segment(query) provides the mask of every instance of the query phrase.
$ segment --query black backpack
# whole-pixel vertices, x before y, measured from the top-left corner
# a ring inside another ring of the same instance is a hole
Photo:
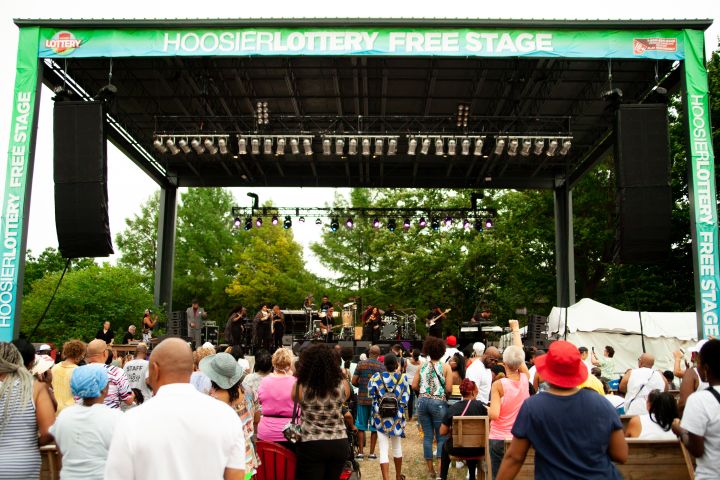
[[[386,389],[386,393],[382,395],[379,404],[379,414],[381,418],[393,418],[397,415],[399,408],[399,401],[393,390],[395,389],[390,390],[384,380],[382,373],[380,373],[381,380]]]

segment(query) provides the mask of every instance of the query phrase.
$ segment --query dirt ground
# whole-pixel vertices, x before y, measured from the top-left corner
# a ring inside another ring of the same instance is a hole
[[[419,431],[415,419],[407,423],[406,432],[406,438],[402,439],[403,459],[403,463],[402,472],[405,476],[407,480],[427,480],[428,476],[423,457],[422,436]],[[366,458],[360,461],[362,476],[362,480],[382,480],[382,477],[378,460],[370,460]],[[448,480],[465,480],[467,473],[467,467],[456,469],[454,461],[448,473]],[[395,480],[395,472],[394,465],[391,458],[390,463],[390,480]],[[440,475],[440,462],[438,458],[436,461],[436,473]],[[366,445],[364,454],[367,457],[369,450],[369,445]],[[375,453],[377,456],[377,446]]]

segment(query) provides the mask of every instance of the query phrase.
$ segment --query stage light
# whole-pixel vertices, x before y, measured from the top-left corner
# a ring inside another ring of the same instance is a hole
[[[383,139],[376,139],[375,144],[375,156],[382,156],[383,154],[383,149],[384,143]]]
[[[291,138],[290,143],[291,151],[293,155],[298,155],[299,153],[299,143],[297,138]]]
[[[240,218],[239,217],[235,217],[233,222],[234,228],[238,228],[241,226],[242,222]]]
[[[545,141],[542,139],[538,139],[535,141],[535,145],[533,153],[538,156],[541,155],[545,145]]]
[[[474,227],[476,231],[481,232],[483,229],[483,221],[480,219],[476,219],[474,223]]]
[[[388,220],[387,227],[390,232],[394,232],[396,229],[396,222],[394,218],[391,218]]]
[[[433,218],[431,220],[431,228],[435,231],[439,231],[440,227],[440,223],[437,219]]]
[[[475,142],[475,146],[473,154],[475,156],[481,156],[484,143],[484,142],[483,138],[477,138]]]
[[[290,229],[292,226],[292,221],[290,216],[286,216],[283,223],[283,228],[286,229]]]
[[[349,229],[353,228],[354,224],[354,223],[351,217],[348,217],[345,223],[345,226]]]
[[[343,155],[345,142],[343,139],[337,138],[335,144],[335,149],[336,155],[341,156]]]
[[[463,227],[466,231],[467,230],[471,228],[471,224],[468,219],[464,219],[463,222]]]
[[[153,142],[153,145],[157,151],[161,154],[163,154],[167,153],[167,149],[160,138],[156,138]]]
[[[322,223],[321,219],[317,218],[319,219],[316,219],[315,224],[319,226],[320,225],[322,225]]]
[[[387,155],[395,155],[397,150],[397,139],[393,138],[389,140],[388,145],[388,150]]]
[[[496,142],[495,150],[494,151],[495,155],[501,155],[503,152],[505,145],[505,140],[503,139],[497,139]]]
[[[357,139],[352,137],[349,141],[348,154],[351,155],[357,155]]]
[[[451,227],[453,222],[452,217],[448,216],[446,216],[444,220],[444,223],[445,227]]]
[[[218,148],[220,152],[222,155],[226,155],[228,153],[227,142],[225,138],[219,138],[218,141]]]
[[[272,153],[272,139],[268,139],[270,138],[264,140],[264,154],[267,155],[271,155]]]
[[[435,154],[439,156],[445,155],[444,154],[444,142],[443,140],[438,138],[435,142]]]
[[[454,156],[456,153],[456,140],[454,139],[450,139],[448,142],[448,155]]]
[[[252,218],[250,217],[246,217],[244,228],[246,231],[251,229],[252,227]]]
[[[404,230],[408,230],[411,226],[411,222],[409,218],[405,218],[403,222],[403,228]]]
[[[522,147],[520,153],[521,155],[526,157],[529,156],[530,149],[531,147],[531,143],[530,139],[524,139],[522,143]]]
[[[200,155],[204,153],[205,149],[202,145],[198,139],[193,139],[191,142],[192,149],[195,150],[196,154]]]
[[[564,140],[562,144],[561,150],[560,150],[559,154],[564,156],[567,155],[570,149],[572,144],[571,140]]]
[[[330,229],[332,232],[336,232],[337,231],[339,227],[339,223],[337,218],[333,218],[331,221],[330,225]]]
[[[262,226],[263,222],[262,218],[258,216],[255,222],[256,227],[259,228]]]
[[[274,226],[278,224],[279,220],[277,215],[273,215],[272,219],[271,220],[271,224]]]
[[[430,139],[426,138],[424,140],[423,138],[421,149],[421,154],[426,155],[428,154],[430,145]]]
[[[367,156],[371,155],[370,154],[370,140],[366,138],[365,138],[363,139],[362,140],[362,155]]]
[[[301,223],[305,223],[305,218],[304,216],[300,216],[298,220]]]
[[[485,223],[484,227],[487,229],[491,229],[493,226],[493,221],[491,218],[487,218],[485,221]]]
[[[286,143],[286,139],[284,138],[278,138],[276,141],[276,155],[284,155],[285,153]]]
[[[461,145],[461,155],[465,156],[469,155],[470,147],[470,141],[467,139],[463,139]]]
[[[408,155],[414,156],[416,154],[417,144],[417,139],[415,138],[410,138],[408,144]]]
[[[205,148],[209,154],[214,155],[216,154],[218,150],[215,146],[213,142],[210,138],[208,138],[204,140],[204,144]]]
[[[373,228],[380,228],[381,224],[378,218],[376,216],[373,220],[372,224]]]
[[[239,138],[238,141],[239,155],[246,155],[247,153],[247,140],[244,138]]]
[[[329,139],[325,139],[322,141],[322,145],[323,155],[327,156],[331,155],[331,142]]]
[[[174,140],[169,138],[168,138],[165,143],[168,149],[172,155],[177,155],[180,151],[180,150],[175,144]]]
[[[254,138],[252,139],[251,140],[251,151],[253,155],[259,155],[260,151],[260,146],[259,139],[255,138]]]
[[[518,140],[516,139],[511,139],[508,146],[508,155],[513,157],[517,155],[518,145]]]
[[[558,144],[557,140],[551,140],[548,145],[547,151],[546,152],[547,156],[551,156],[550,157],[554,156],[558,146]]]
[[[303,140],[303,144],[305,155],[309,156],[313,156],[312,144],[310,139],[306,138],[304,139]]]
[[[180,148],[185,154],[189,154],[191,150],[191,149],[186,139],[180,139],[177,144]]]
[[[423,217],[421,217],[418,223],[418,226],[422,229],[426,227],[427,226],[427,222],[425,218]]]

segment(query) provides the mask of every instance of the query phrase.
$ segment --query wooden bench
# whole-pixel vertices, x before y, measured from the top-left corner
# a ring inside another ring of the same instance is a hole
[[[689,453],[682,447],[679,441],[662,441],[631,439],[626,439],[629,447],[628,461],[624,464],[616,464],[617,469],[625,480],[655,480],[659,478],[666,478],[676,480],[694,480],[694,470]],[[531,446],[519,473],[515,478],[522,480],[534,480],[535,451]],[[510,441],[506,441],[506,451],[509,447]]]
[[[453,448],[485,448],[485,457],[489,459],[489,430],[490,422],[487,416],[454,416],[452,424],[452,442]],[[492,480],[492,472],[488,462],[488,471],[486,476],[484,473],[481,461],[484,457],[483,456],[473,457],[461,457],[451,456],[451,458],[479,460],[478,479],[483,479]]]
[[[61,456],[55,444],[51,444],[41,447],[40,446],[41,460],[41,467],[40,480],[59,480],[61,467]]]

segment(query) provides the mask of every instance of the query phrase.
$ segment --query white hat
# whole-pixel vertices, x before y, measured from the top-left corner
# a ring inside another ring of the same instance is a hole
[[[54,366],[54,361],[49,357],[45,355],[36,355],[31,371],[32,375],[36,375],[44,373],[48,370]]]
[[[37,351],[39,352],[42,351],[51,351],[52,349],[50,345],[46,344],[42,344],[38,349]]]
[[[215,349],[214,345],[213,344],[209,342],[205,342],[202,346],[202,348]]]
[[[473,350],[476,355],[481,355],[484,353],[485,349],[486,348],[484,343],[480,342],[475,342],[473,345]]]
[[[697,342],[697,344],[693,346],[688,349],[690,353],[699,353],[701,349],[705,344],[709,340],[705,339],[702,339]]]

